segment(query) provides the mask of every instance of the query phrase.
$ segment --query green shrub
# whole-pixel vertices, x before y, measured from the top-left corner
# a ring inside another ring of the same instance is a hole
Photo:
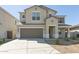
[[[5,38],[3,38],[3,43],[5,43]]]
[[[79,38],[77,38],[78,39],[79,41]]]
[[[77,38],[73,36],[73,37],[70,38],[74,40]]]
[[[5,43],[5,38],[0,38],[0,44]]]
[[[70,38],[65,38],[66,41],[69,41]]]
[[[0,45],[1,44],[4,42],[0,41]]]
[[[55,42],[55,44],[60,44],[60,43],[59,39],[56,39]]]

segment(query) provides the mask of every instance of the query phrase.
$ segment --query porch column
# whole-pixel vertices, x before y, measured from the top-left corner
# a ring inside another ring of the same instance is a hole
[[[46,34],[45,31],[46,33],[46,28],[44,26],[43,31],[43,38],[46,38]]]
[[[20,28],[17,27],[16,38],[20,38]]]
[[[62,29],[62,38],[65,38],[65,29]]]
[[[59,26],[55,26],[55,38],[59,38],[58,27]]]
[[[67,34],[68,32],[67,37],[70,38],[70,28],[68,28]]]
[[[47,26],[46,29],[46,38],[49,38],[49,26]]]

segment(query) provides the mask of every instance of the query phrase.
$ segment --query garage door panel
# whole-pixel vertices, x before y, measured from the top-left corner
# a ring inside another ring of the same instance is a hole
[[[28,29],[30,28],[24,29],[26,28],[21,28],[20,31],[20,37],[23,38],[43,38],[43,29],[41,27],[40,29],[38,28],[33,29],[35,28]]]

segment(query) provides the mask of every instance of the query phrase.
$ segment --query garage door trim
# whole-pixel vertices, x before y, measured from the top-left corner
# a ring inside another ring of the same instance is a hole
[[[29,28],[20,27],[19,30],[20,33],[22,28],[23,30],[23,28],[26,29],[42,29],[42,39],[43,37],[43,28],[41,26],[40,28],[36,27],[31,27],[33,28],[27,27]],[[20,39],[21,37],[21,32],[20,34]]]

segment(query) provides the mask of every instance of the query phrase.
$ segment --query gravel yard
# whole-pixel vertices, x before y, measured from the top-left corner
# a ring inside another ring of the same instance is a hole
[[[69,40],[71,41],[60,40],[60,44],[55,44],[54,40],[47,40],[47,41],[51,46],[57,50],[62,53],[79,53],[79,40]]]
[[[71,45],[66,45],[68,46],[64,45],[53,45],[51,46],[62,53],[79,53],[79,44],[75,44]]]

